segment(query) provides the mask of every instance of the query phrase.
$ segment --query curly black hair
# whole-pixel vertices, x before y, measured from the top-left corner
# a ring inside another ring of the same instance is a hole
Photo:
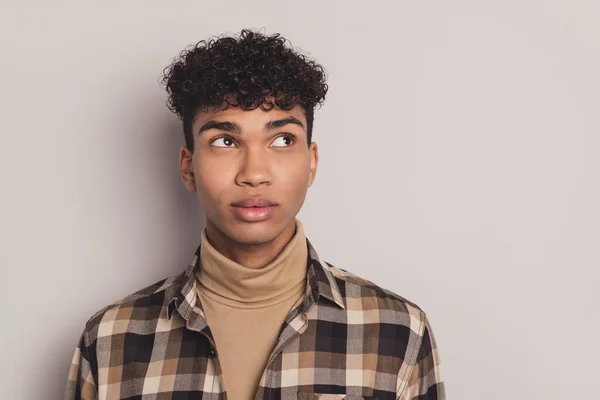
[[[285,44],[290,41],[282,37],[278,33],[268,36],[256,31],[244,29],[235,37],[214,37],[208,40],[202,40],[190,48],[184,49],[163,72],[160,82],[164,85],[169,96],[167,103],[168,108],[182,119],[186,146],[193,152],[192,123],[196,114],[202,110],[206,111],[208,107],[221,106],[225,109],[231,106],[238,106],[245,110],[251,110],[260,107],[267,111],[275,107],[288,110],[299,104],[303,110],[307,120],[307,142],[311,144],[314,110],[317,105],[322,106],[328,89],[325,70],[321,65]]]

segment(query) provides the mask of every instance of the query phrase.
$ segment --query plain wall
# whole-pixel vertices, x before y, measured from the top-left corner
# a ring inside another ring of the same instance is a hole
[[[196,248],[204,222],[196,197],[185,189],[179,178],[178,151],[183,142],[180,122],[165,106],[166,94],[158,82],[161,71],[182,48],[215,34],[264,27],[266,33],[279,32],[328,69],[330,89],[325,106],[316,113],[314,137],[320,148],[319,172],[299,216],[311,241],[325,260],[369,279],[417,303],[429,314],[439,346],[449,399],[566,399],[595,397],[599,355],[600,173],[600,3],[596,1],[330,1],[275,2],[259,1],[98,1],[38,1],[0,2],[1,134],[0,150],[2,267],[0,360],[0,399],[62,399],[70,360],[86,320],[105,305],[154,282],[183,271]]]

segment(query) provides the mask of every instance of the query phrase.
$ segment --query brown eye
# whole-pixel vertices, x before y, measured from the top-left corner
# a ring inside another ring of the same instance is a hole
[[[227,136],[222,136],[224,137],[219,137],[212,141],[211,144],[212,145],[216,147],[231,147],[235,143],[234,142],[232,138]]]
[[[290,134],[288,134],[277,137],[273,143],[274,143],[274,147],[288,147],[292,145],[296,140],[294,136]]]

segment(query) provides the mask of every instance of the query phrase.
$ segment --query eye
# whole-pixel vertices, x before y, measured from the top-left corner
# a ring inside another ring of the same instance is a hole
[[[296,139],[293,135],[289,134],[285,134],[276,138],[274,142],[274,147],[288,147],[292,145],[296,140]]]
[[[235,143],[234,141],[231,137],[227,136],[220,136],[222,137],[217,137],[217,138],[210,142],[210,144],[216,147],[233,147],[231,146]]]

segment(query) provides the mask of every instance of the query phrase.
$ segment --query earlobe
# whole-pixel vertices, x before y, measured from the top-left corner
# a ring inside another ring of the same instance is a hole
[[[189,175],[188,180],[189,178],[190,183],[193,187],[194,191],[196,188],[195,180],[194,178],[193,165],[194,164],[190,163],[189,168]]]
[[[312,141],[310,151],[311,149],[311,166],[309,176],[308,187],[312,186],[313,183],[316,177],[318,163],[319,159],[317,143],[313,142]]]
[[[314,182],[314,181],[316,177],[316,166],[315,164],[313,169],[312,167],[311,170],[309,173],[308,183],[308,187],[311,187]]]
[[[193,160],[192,156],[187,148],[182,147],[180,151],[180,158],[181,178],[185,186],[188,190],[193,192],[197,190],[193,169]]]
[[[196,183],[194,177],[194,175],[191,171],[186,178],[185,176],[184,179],[184,184],[188,190],[194,192],[197,190]]]

